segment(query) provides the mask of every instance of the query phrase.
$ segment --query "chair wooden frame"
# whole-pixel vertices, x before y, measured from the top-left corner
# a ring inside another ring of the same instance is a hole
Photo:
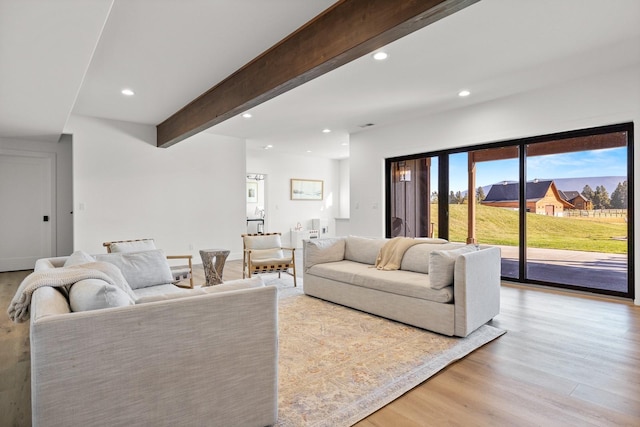
[[[295,260],[295,248],[280,247],[268,248],[271,249],[277,249],[291,251],[291,260],[286,259],[287,262],[279,263],[274,262],[274,263],[254,265],[251,261],[252,253],[253,249],[246,249],[245,237],[264,237],[276,235],[282,236],[280,232],[274,232],[271,233],[242,234],[243,242],[243,278],[247,277],[251,278],[253,274],[272,273],[278,273],[278,277],[281,278],[281,272],[284,272],[293,276],[294,283],[294,287],[297,287]],[[289,272],[290,268],[293,273]]]
[[[182,280],[177,280],[174,284],[177,286],[185,288],[194,288],[193,278],[192,255],[166,255],[166,259],[186,259],[188,263],[188,272],[189,270],[188,277],[183,278],[184,280],[189,279],[189,286],[179,285],[178,283]],[[102,246],[106,247],[108,253],[111,253],[111,245],[114,243],[125,243],[140,242],[149,241],[153,242],[155,247],[155,242],[153,238],[145,238],[143,239],[122,240],[116,241],[104,242]],[[174,270],[180,270],[185,269],[186,266],[169,266],[172,271],[172,275]]]

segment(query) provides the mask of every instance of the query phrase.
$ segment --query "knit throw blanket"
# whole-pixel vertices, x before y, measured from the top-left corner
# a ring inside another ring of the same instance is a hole
[[[22,323],[29,319],[29,311],[32,295],[38,288],[46,286],[59,288],[63,294],[68,295],[67,287],[79,281],[87,279],[100,279],[112,285],[118,285],[107,273],[112,267],[111,265],[103,262],[93,262],[88,264],[36,271],[25,278],[18,288],[8,308],[7,312],[11,320],[16,323]]]
[[[384,246],[380,249],[375,266],[378,270],[398,270],[401,265],[402,259],[406,251],[411,247],[417,244],[426,243],[425,240],[402,237],[395,237],[384,244]]]

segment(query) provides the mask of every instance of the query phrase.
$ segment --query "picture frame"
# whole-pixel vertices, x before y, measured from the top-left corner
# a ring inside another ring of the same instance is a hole
[[[257,203],[258,201],[258,186],[257,182],[247,182],[246,185],[246,202],[249,203]]]
[[[290,179],[290,194],[291,200],[323,200],[323,180],[297,179]]]

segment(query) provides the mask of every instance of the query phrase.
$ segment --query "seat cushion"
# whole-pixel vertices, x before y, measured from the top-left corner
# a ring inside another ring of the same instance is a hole
[[[318,264],[311,267],[306,273],[352,285],[369,288],[400,295],[442,303],[448,303],[453,301],[453,287],[449,286],[442,289],[433,289],[429,284],[429,275],[425,274],[399,270],[387,271],[374,269],[371,265],[346,260],[337,262]]]

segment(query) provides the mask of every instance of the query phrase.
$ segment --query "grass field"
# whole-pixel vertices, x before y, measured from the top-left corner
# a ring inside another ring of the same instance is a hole
[[[526,218],[527,224],[527,243],[529,247],[536,248],[563,249],[582,251],[627,254],[627,240],[622,240],[627,234],[627,225],[623,219],[602,218],[602,220],[590,219],[555,217],[535,214],[528,214]],[[518,246],[518,212],[499,208],[478,205],[476,213],[476,236],[479,242],[486,244]],[[467,235],[467,205],[450,205],[450,240],[465,242]],[[435,210],[433,218],[437,218],[437,206],[433,206]],[[434,234],[438,235],[437,226]]]

